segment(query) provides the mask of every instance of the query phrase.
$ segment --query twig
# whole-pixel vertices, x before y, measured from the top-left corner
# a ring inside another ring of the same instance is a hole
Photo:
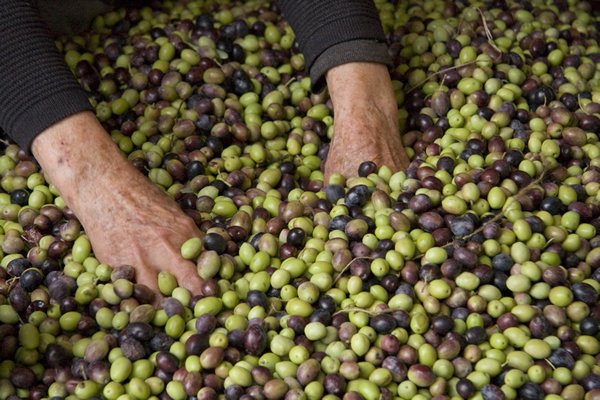
[[[501,51],[495,44],[493,40],[493,37],[489,28],[487,22],[483,13],[481,9],[477,7],[477,9],[480,14],[483,24],[484,30],[488,39],[488,43],[496,50],[501,53]]]
[[[366,309],[358,307],[351,307],[347,308],[341,309],[337,311],[332,315],[335,315],[347,312],[363,312],[371,316],[376,316],[376,315],[393,313],[393,312],[401,310],[401,309],[388,308],[378,311],[373,311]]]
[[[413,86],[414,87],[407,88],[406,92],[410,92],[421,86],[432,78],[438,75],[449,71],[455,69],[477,63],[477,60],[473,60],[468,62],[454,66],[448,67],[440,70],[429,75],[424,79]]]
[[[514,195],[510,197],[516,200],[519,196],[523,195],[530,189],[535,187],[545,178],[547,173],[552,171],[554,169],[547,169],[542,172],[540,176],[521,189]],[[482,225],[470,234],[460,238],[455,239],[448,243],[439,247],[446,249],[454,245],[457,240],[468,240],[483,231],[484,226]],[[505,216],[503,211],[499,210],[497,214],[486,223],[496,222],[500,220]],[[425,254],[419,254],[411,259],[412,261],[416,260],[420,260]]]
[[[372,260],[374,258],[370,257],[362,256],[364,257],[356,257],[349,261],[343,269],[338,273],[336,277],[333,281],[333,284],[337,283],[337,282],[350,266],[353,262],[357,260],[362,259]]]

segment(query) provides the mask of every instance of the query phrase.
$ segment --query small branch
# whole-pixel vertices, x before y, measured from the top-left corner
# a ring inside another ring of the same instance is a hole
[[[355,257],[347,263],[347,264],[337,275],[333,282],[333,284],[338,283],[336,282],[340,279],[344,272],[348,271],[347,270],[353,262],[357,260],[362,259],[372,260],[374,258],[370,257]]]

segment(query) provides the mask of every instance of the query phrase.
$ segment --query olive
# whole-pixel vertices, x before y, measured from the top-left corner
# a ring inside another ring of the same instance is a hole
[[[372,173],[376,172],[377,168],[377,166],[374,162],[370,161],[363,161],[359,166],[358,171],[358,175],[361,177],[365,177],[371,174]]]
[[[263,328],[257,325],[251,325],[244,334],[243,339],[244,348],[251,354],[257,355],[262,354],[267,345],[267,335]]]
[[[164,372],[169,373],[173,373],[178,369],[179,365],[179,361],[175,355],[169,352],[163,351],[159,351],[156,355],[156,364],[157,368],[158,368]]]
[[[590,285],[586,283],[582,282],[576,282],[571,288],[571,290],[575,299],[583,302],[589,305],[593,305],[597,303],[598,297],[598,292]]]
[[[337,396],[341,396],[345,393],[346,385],[346,381],[343,377],[338,374],[327,374],[323,380],[323,384],[325,391],[329,394]]]
[[[44,278],[43,274],[39,269],[35,268],[31,268],[24,271],[21,275],[19,280],[19,284],[27,291],[32,291],[41,284]]]
[[[388,314],[380,314],[371,318],[369,322],[370,326],[374,328],[376,332],[381,334],[390,333],[396,326],[396,321],[392,315]]]
[[[545,394],[544,393],[538,384],[531,382],[527,382],[519,389],[518,393],[519,397],[528,400],[543,399]]]
[[[564,367],[570,369],[574,367],[575,360],[569,352],[563,348],[554,349],[548,358],[548,360],[551,364],[556,367]]]
[[[121,341],[120,346],[124,356],[128,358],[129,360],[134,361],[141,359],[147,356],[147,352],[143,344],[139,341],[133,338],[126,338]]]
[[[26,258],[16,258],[7,263],[6,270],[9,275],[13,277],[18,277],[22,275],[25,270],[29,269],[32,265],[30,261]]]
[[[474,384],[469,380],[465,378],[461,378],[456,384],[456,390],[459,395],[464,398],[468,398],[472,396],[476,391],[476,388]]]
[[[346,194],[344,201],[347,206],[362,206],[368,199],[370,195],[370,191],[366,185],[359,184],[351,188]]]
[[[207,250],[211,250],[215,251],[219,254],[223,254],[225,252],[226,244],[225,239],[221,235],[212,232],[207,234],[204,238],[204,248]]]
[[[485,384],[481,389],[481,394],[483,399],[488,400],[501,400],[506,398],[500,387],[496,385],[490,384]]]
[[[157,331],[154,335],[149,342],[149,346],[152,351],[168,351],[173,343],[174,343],[174,339],[162,331]]]
[[[600,387],[600,375],[596,374],[597,373],[593,373],[588,375],[581,380],[581,384],[586,391],[590,391],[592,390],[599,389]]]
[[[30,368],[23,366],[15,366],[10,372],[9,380],[15,387],[23,389],[30,388],[34,385],[36,381],[36,377],[34,373]]]

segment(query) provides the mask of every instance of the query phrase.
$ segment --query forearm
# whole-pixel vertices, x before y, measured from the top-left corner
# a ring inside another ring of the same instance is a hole
[[[376,8],[372,0],[353,0],[340,2],[335,0],[312,0],[306,1],[280,0],[280,6],[284,15],[295,33],[297,40],[306,59],[306,66],[310,73],[314,89],[318,90],[323,86],[325,73],[330,69],[336,66],[352,62],[372,62],[386,64],[390,62],[384,35]]]
[[[50,126],[32,141],[32,151],[48,178],[59,190],[65,201],[82,220],[83,225],[102,223],[111,210],[97,208],[98,203],[117,206],[121,201],[136,201],[136,197],[141,198],[141,193],[149,196],[148,190],[155,191],[154,195],[162,195],[157,187],[148,184],[148,180],[132,167],[91,112],[81,112],[66,118]]]
[[[44,25],[40,20],[35,9],[26,0],[1,0],[2,10],[0,17],[0,32],[2,36],[0,43],[0,97],[0,127],[23,148],[28,150],[31,142],[35,136],[51,125],[70,115],[85,110],[92,110],[85,93],[78,84],[64,62],[62,57],[57,50]]]

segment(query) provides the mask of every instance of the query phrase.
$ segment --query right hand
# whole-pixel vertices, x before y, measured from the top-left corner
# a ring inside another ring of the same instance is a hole
[[[49,179],[57,188],[68,206],[73,210],[85,229],[97,259],[114,267],[126,264],[136,267],[136,281],[157,290],[157,275],[159,271],[168,271],[176,277],[179,284],[197,295],[201,289],[201,282],[194,263],[181,257],[180,248],[185,241],[193,237],[200,237],[201,233],[191,218],[184,214],[180,207],[161,190],[147,179],[128,162],[92,113],[84,112],[69,117],[51,126],[35,138],[32,145],[32,151]]]
[[[334,172],[348,177],[357,175],[359,165],[364,161],[373,161],[380,167],[385,165],[396,171],[407,169],[410,162],[402,143],[398,127],[396,102],[387,68],[383,64],[355,62],[334,67],[327,72],[326,79],[334,110],[334,132],[325,167],[325,177],[326,183]]]

